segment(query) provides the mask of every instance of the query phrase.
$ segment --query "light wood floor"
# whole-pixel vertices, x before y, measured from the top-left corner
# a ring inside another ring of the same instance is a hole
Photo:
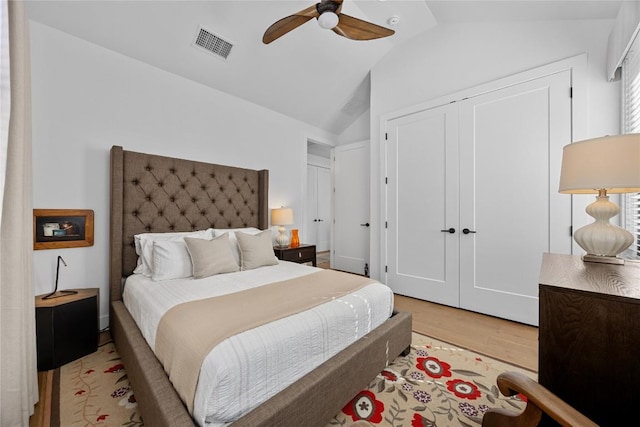
[[[413,327],[414,331],[460,346],[527,369],[537,373],[538,367],[538,328],[531,326],[469,311],[449,307],[399,295],[395,295],[395,309],[411,312],[413,317]]]
[[[34,413],[29,420],[29,427],[50,427],[50,422],[52,414],[52,410],[51,406],[52,402],[53,370],[38,372],[38,378],[39,398],[38,402],[35,406]]]

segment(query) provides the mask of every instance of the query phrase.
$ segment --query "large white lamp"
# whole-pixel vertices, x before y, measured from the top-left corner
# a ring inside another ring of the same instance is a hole
[[[596,200],[586,208],[586,212],[596,220],[594,222],[581,228],[574,232],[574,240],[588,253],[582,258],[586,261],[621,264],[625,262],[617,256],[631,245],[634,240],[633,235],[627,231],[610,223],[609,219],[620,213],[619,207],[609,200],[608,194],[621,193],[640,192],[640,134],[627,134],[623,135],[608,136],[586,140],[567,145],[563,150],[562,166],[559,189],[559,193],[572,194],[597,194]]]
[[[289,243],[289,237],[285,233],[285,225],[289,225],[293,224],[293,212],[291,208],[286,208],[271,209],[271,221],[272,225],[278,225],[279,234],[276,239],[276,243],[281,247],[286,247]]]

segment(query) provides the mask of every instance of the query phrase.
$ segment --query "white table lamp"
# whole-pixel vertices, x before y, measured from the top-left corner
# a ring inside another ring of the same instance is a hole
[[[271,214],[271,221],[272,225],[278,225],[279,234],[276,239],[277,244],[281,247],[286,247],[289,243],[289,238],[285,232],[285,225],[289,225],[293,224],[293,212],[291,208],[278,208],[276,209],[272,209]]]
[[[608,220],[620,212],[619,207],[609,200],[608,194],[640,192],[640,134],[626,134],[589,139],[564,146],[559,191],[566,194],[597,194],[595,201],[586,208],[586,212],[596,220],[592,223],[574,231],[574,240],[588,253],[582,258],[586,261],[622,264],[625,262],[617,256],[633,243],[635,237],[626,230],[611,224]]]

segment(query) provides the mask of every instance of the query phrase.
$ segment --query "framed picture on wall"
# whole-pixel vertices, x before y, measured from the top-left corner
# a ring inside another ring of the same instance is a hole
[[[94,242],[94,210],[58,209],[33,209],[34,246],[34,250],[67,248],[93,246]]]

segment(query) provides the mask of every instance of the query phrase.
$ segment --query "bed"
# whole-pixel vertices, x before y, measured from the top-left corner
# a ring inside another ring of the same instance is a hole
[[[196,423],[123,301],[123,283],[136,269],[138,259],[133,236],[143,233],[172,233],[211,229],[218,230],[240,228],[268,229],[268,171],[245,169],[129,151],[114,145],[111,150],[110,251],[110,330],[136,395],[141,414],[147,426],[190,426]],[[407,350],[411,341],[411,317],[408,313],[394,312],[391,316],[365,335],[233,422],[232,426],[323,426],[388,364],[398,355]]]

